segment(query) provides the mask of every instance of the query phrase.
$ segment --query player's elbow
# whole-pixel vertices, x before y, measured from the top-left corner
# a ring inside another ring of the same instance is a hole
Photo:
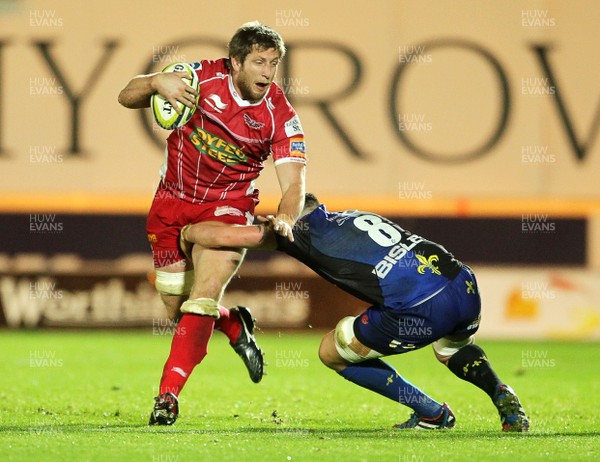
[[[124,89],[119,93],[118,98],[118,103],[123,106],[127,108],[131,108],[131,104],[127,97],[127,93],[125,89]]]
[[[118,102],[124,107],[130,109],[138,109],[148,106],[140,101],[136,101],[131,98],[130,92],[125,89],[119,93],[118,98]]]

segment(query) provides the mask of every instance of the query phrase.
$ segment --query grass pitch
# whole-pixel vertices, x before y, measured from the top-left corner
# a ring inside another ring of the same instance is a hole
[[[260,333],[256,336],[267,353],[268,374],[259,385],[251,383],[241,362],[220,332],[213,335],[206,360],[196,368],[180,397],[180,418],[173,427],[146,427],[162,368],[170,347],[170,337],[148,330],[130,331],[1,331],[0,452],[1,461],[137,461],[160,462],[207,461],[464,461],[599,460],[600,345],[593,343],[480,342],[500,376],[516,390],[532,422],[529,434],[503,434],[495,408],[483,392],[458,379],[435,360],[430,348],[387,359],[401,374],[439,401],[447,401],[457,416],[457,426],[450,431],[394,431],[391,426],[408,418],[411,410],[352,384],[320,364],[317,355],[320,334]]]

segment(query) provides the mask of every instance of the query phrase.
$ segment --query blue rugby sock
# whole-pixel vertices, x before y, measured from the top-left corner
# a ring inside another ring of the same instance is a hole
[[[442,405],[402,378],[393,367],[379,359],[373,359],[354,364],[347,367],[342,371],[337,373],[348,380],[356,384],[409,407],[419,416],[430,418],[434,418],[440,415]]]

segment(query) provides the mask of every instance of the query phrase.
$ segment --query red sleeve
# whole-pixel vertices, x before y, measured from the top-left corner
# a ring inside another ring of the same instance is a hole
[[[274,115],[275,127],[272,146],[272,156],[275,164],[286,162],[297,162],[306,164],[307,160],[303,129],[299,117],[294,109],[284,96],[282,91],[278,89],[275,93],[280,96],[273,102],[274,106]]]

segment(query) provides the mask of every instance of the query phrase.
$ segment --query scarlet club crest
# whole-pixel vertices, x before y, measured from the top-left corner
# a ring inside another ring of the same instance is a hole
[[[245,113],[243,116],[244,121],[246,125],[253,129],[259,129],[263,128],[265,124],[254,120],[249,115]]]

